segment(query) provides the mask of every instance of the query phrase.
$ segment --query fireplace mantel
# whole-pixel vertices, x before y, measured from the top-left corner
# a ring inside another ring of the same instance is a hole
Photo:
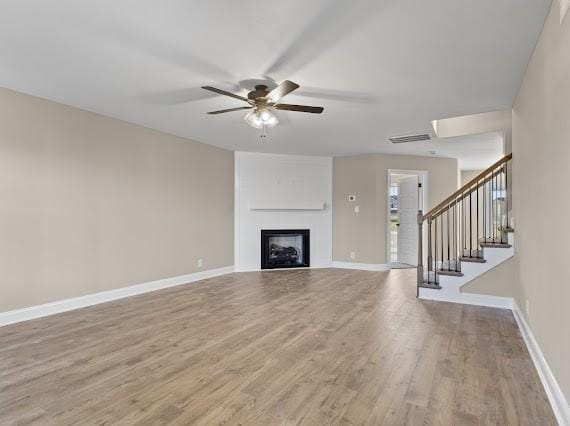
[[[248,205],[250,210],[262,210],[266,211],[275,210],[287,211],[288,210],[325,210],[325,202],[301,201],[249,201]]]

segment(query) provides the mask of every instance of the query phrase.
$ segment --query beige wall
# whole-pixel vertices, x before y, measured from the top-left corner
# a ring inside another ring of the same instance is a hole
[[[511,258],[476,278],[461,288],[461,292],[490,295],[504,297],[514,297],[520,292],[520,288],[516,274],[515,259]]]
[[[524,312],[527,299],[530,309],[526,316],[536,338],[567,399],[570,400],[570,295],[570,280],[567,266],[570,253],[570,229],[568,217],[570,210],[570,23],[569,17],[560,25],[558,2],[553,2],[551,10],[529,65],[513,109],[513,159],[516,172],[514,176],[514,218],[516,259],[515,263],[522,289],[515,299]]]
[[[386,240],[387,228],[387,169],[428,170],[428,201],[431,208],[458,188],[458,165],[456,159],[393,155],[370,154],[358,156],[334,158],[333,165],[333,259],[336,261],[381,264],[387,263],[387,244]],[[358,198],[355,203],[349,202],[347,197],[352,194]],[[354,213],[354,205],[360,206],[360,213]],[[350,251],[356,252],[356,259],[350,259]]]
[[[482,170],[463,170],[461,171],[460,184],[461,186],[465,185],[468,182],[482,172]]]
[[[197,271],[197,258],[203,257],[205,270],[233,264],[233,153],[70,107],[6,90],[0,90],[0,312]]]

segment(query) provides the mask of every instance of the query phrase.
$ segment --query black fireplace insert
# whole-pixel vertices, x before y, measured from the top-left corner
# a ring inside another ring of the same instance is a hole
[[[306,229],[298,229],[294,230],[289,229],[285,230],[261,230],[261,269],[291,268],[310,267],[310,230]]]

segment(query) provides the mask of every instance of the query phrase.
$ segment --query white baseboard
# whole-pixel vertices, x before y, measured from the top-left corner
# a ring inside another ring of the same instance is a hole
[[[429,300],[463,304],[508,309],[512,309],[514,301],[512,297],[503,297],[462,292],[457,295],[448,295],[441,293],[441,297],[437,291],[427,292],[423,292],[424,289],[420,288],[420,293],[419,298],[423,300]]]
[[[55,314],[90,306],[110,301],[163,289],[223,275],[234,272],[234,267],[230,266],[173,277],[158,280],[87,295],[62,300],[40,305],[0,313],[0,326],[3,326]]]
[[[359,263],[343,262],[333,261],[332,267],[336,268],[347,269],[351,269],[371,271],[387,271],[391,269],[389,264],[373,264]]]
[[[562,426],[570,426],[570,407],[551,370],[531,330],[516,302],[513,302],[513,313],[532,359],[558,422]]]

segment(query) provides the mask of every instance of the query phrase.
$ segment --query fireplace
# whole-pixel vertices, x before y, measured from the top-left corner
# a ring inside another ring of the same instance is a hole
[[[292,230],[289,229],[285,230],[261,230],[261,269],[293,268],[306,267],[310,267],[310,230],[306,229],[302,229]]]

